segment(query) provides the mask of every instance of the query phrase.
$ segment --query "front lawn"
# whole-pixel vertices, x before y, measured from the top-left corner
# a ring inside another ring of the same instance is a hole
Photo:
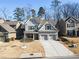
[[[44,57],[45,56],[43,47],[40,42],[39,40],[35,40],[27,43],[28,42],[24,43],[19,41],[20,40],[14,40],[16,41],[12,41],[5,43],[6,42],[0,43],[0,58],[18,58],[22,55],[20,54],[27,53],[31,54],[36,53],[42,53],[40,54]],[[20,47],[24,45],[24,44],[28,47],[26,48],[22,48]]]
[[[64,40],[66,41],[61,41],[62,45],[63,44],[74,53],[79,55],[79,37],[71,37],[73,38],[68,37],[60,40],[68,39],[66,40],[68,41]],[[72,47],[70,47],[68,46],[73,44],[76,44],[78,46],[76,48]]]

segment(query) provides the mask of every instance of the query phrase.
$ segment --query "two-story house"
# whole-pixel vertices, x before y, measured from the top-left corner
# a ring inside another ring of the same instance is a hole
[[[39,40],[37,39],[42,40],[49,40],[49,39],[53,40],[57,40],[58,38],[58,31],[55,27],[53,23],[49,20],[43,20],[39,18],[35,17],[36,18],[32,18],[26,21],[25,26],[24,38],[27,39]],[[53,20],[52,19],[52,21],[53,21]]]
[[[66,24],[66,34],[69,36],[78,36],[79,35],[78,31],[79,27],[77,26],[79,26],[79,22],[76,18],[72,17],[70,17],[65,20]]]

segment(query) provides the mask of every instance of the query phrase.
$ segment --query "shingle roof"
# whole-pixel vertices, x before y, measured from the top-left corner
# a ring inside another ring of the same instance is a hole
[[[49,22],[50,22],[54,25],[56,25],[57,21],[51,20],[53,19],[47,20],[44,19],[43,21],[40,17],[33,17],[35,18],[31,18],[30,21],[34,22],[32,23],[43,24],[48,21]]]
[[[12,27],[7,24],[3,23],[4,24],[0,24],[0,26],[6,30],[8,32],[16,32],[15,29],[12,28]]]
[[[33,17],[35,18],[31,18],[30,21],[32,21],[34,23],[39,24],[41,20],[39,17]]]
[[[7,23],[9,25],[16,25],[17,23],[17,21],[5,21],[5,23]]]
[[[79,21],[74,17],[69,17],[67,18],[66,18],[65,22],[70,19],[72,18],[73,19],[76,21]]]

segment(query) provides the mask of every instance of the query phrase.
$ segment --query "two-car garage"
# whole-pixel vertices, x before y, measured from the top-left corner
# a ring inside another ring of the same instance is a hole
[[[39,35],[39,39],[42,40],[57,40],[58,38],[57,33],[40,33]]]

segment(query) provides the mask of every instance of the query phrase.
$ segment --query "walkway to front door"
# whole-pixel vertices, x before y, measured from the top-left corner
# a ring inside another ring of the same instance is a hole
[[[43,46],[45,51],[46,57],[50,57],[59,56],[73,56],[74,54],[69,50],[60,43],[58,41],[50,40],[40,40],[40,41]]]

